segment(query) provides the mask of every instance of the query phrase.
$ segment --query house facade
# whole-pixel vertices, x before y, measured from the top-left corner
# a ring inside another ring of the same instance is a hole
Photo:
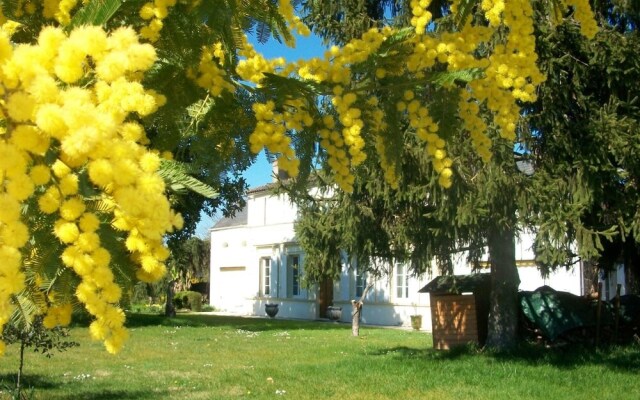
[[[302,287],[302,275],[304,271],[305,255],[295,239],[294,224],[297,214],[297,208],[286,195],[273,195],[269,184],[249,191],[245,209],[232,218],[221,219],[210,231],[211,247],[210,302],[216,309],[238,315],[254,315],[265,316],[265,303],[279,303],[279,312],[277,317],[307,319],[325,318],[327,306],[333,305],[343,309],[341,320],[345,322],[350,321],[351,300],[360,297],[367,283],[367,277],[355,268],[349,268],[346,263],[339,280],[308,288]],[[423,329],[431,330],[431,312],[428,293],[417,293],[436,275],[413,276],[409,273],[407,265],[399,263],[392,266],[390,275],[376,279],[367,295],[362,313],[362,324],[397,326],[410,326],[410,315],[423,315]],[[570,270],[560,270],[545,278],[541,277],[535,265],[531,249],[532,237],[525,234],[516,243],[517,264],[520,277],[520,290],[533,290],[543,285],[580,295],[584,293],[581,264]],[[471,266],[467,264],[463,254],[455,262],[454,274],[471,274]]]

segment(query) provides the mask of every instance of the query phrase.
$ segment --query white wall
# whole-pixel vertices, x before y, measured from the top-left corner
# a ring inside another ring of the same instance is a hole
[[[247,200],[248,212],[248,221],[247,225],[250,227],[265,226],[270,226],[282,224],[292,225],[296,218],[297,214],[297,207],[293,204],[289,202],[288,197],[284,195],[274,196],[268,196],[266,192],[262,192],[248,196]]]
[[[242,315],[265,315],[264,304],[272,301],[280,305],[278,318],[291,318],[314,319],[319,316],[316,289],[303,290],[297,298],[287,298],[287,255],[298,254],[304,267],[304,255],[296,245],[293,224],[297,210],[284,196],[270,196],[268,191],[251,193],[248,198],[248,216],[246,225],[215,229],[211,230],[211,304],[219,309]],[[395,275],[379,278],[365,300],[361,321],[366,324],[410,326],[410,315],[419,314],[423,316],[423,329],[431,330],[429,295],[417,292],[438,274],[434,269],[434,274],[420,277],[412,277],[409,281],[409,298],[397,298]],[[576,294],[582,294],[580,268],[557,271],[546,278],[542,278],[532,262],[534,257],[531,247],[532,235],[524,233],[516,243],[516,256],[519,261],[520,290],[533,290],[544,285]],[[347,322],[351,319],[351,299],[355,298],[355,278],[353,270],[345,266],[341,278],[335,283],[333,305],[343,307],[342,321]],[[271,296],[262,296],[260,292],[260,261],[262,257],[270,257],[273,280]],[[463,253],[454,258],[454,274],[466,274],[472,272]]]

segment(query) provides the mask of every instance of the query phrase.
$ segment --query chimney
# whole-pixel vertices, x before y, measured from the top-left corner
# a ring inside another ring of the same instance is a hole
[[[278,161],[277,159],[272,162],[272,182],[283,181],[288,180],[289,176],[287,172],[278,168]]]

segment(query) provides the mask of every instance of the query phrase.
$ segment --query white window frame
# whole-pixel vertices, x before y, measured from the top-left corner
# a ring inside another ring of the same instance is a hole
[[[273,294],[273,260],[269,257],[260,257],[260,292],[263,297],[271,297]]]
[[[395,263],[394,292],[396,299],[409,299],[409,280],[408,265],[404,263]]]
[[[301,297],[303,294],[301,286],[301,282],[302,262],[301,263],[302,258],[300,254],[287,254],[287,293],[288,297],[292,298]],[[297,263],[293,261],[295,259]]]

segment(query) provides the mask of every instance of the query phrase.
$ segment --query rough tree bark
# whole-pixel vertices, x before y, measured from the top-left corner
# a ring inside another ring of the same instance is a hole
[[[165,316],[170,317],[175,317],[176,313],[175,306],[173,300],[175,292],[175,288],[176,280],[173,280],[169,282],[166,293]]]
[[[26,346],[26,340],[24,336],[25,334],[24,332],[20,334],[21,336],[20,356],[18,372],[16,382],[16,393],[21,400],[23,398],[22,393],[22,389],[21,382],[23,373],[24,361],[24,354]],[[26,394],[25,396],[24,398],[26,398]]]
[[[364,303],[364,300],[368,292],[373,285],[367,285],[358,301],[354,300],[351,300],[352,306],[352,332],[353,336],[359,336],[360,322],[361,314]]]
[[[515,231],[511,228],[497,229],[489,233],[488,242],[491,270],[491,281],[490,308],[488,324],[488,334],[486,346],[498,351],[504,351],[514,348],[517,342],[518,314],[518,287],[520,282],[515,259]]]
[[[626,294],[636,294],[640,293],[640,247],[631,237],[625,241],[623,251],[625,279]]]

